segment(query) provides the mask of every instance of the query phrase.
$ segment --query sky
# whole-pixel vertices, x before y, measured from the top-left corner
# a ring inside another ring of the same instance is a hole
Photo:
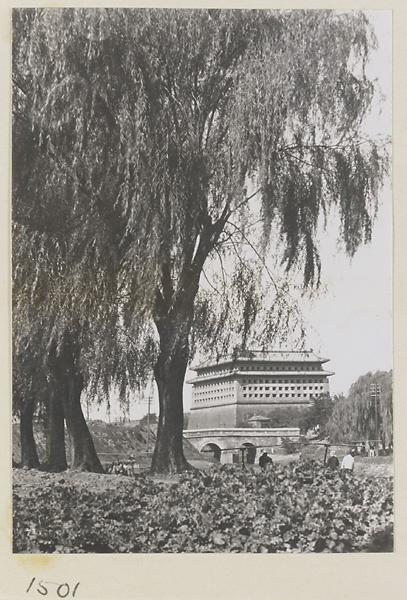
[[[325,292],[312,301],[304,300],[300,303],[302,312],[307,324],[306,349],[311,348],[319,355],[329,359],[324,368],[335,373],[330,379],[331,394],[347,394],[350,386],[360,376],[370,371],[392,369],[392,202],[391,181],[387,180],[379,198],[380,205],[377,219],[373,229],[371,243],[361,247],[351,260],[337,249],[337,220],[334,214],[321,238],[322,282]],[[385,100],[375,104],[374,109],[366,124],[366,132],[370,135],[391,135],[391,10],[379,11],[366,11],[374,26],[379,44],[368,67],[368,75],[378,78]],[[142,401],[134,402],[127,417],[139,420],[147,411],[148,392]],[[191,406],[192,385],[184,384],[184,407],[187,412]],[[92,408],[90,418],[106,418],[105,409]],[[158,403],[156,391],[151,396],[151,411],[158,413]],[[113,401],[110,418],[114,419],[123,415]],[[186,380],[195,375],[188,370]]]
[[[392,369],[392,204],[391,181],[387,180],[381,193],[378,217],[373,230],[371,243],[360,248],[351,262],[344,254],[337,252],[335,236],[328,230],[322,241],[324,269],[324,281],[329,291],[311,306],[304,306],[303,310],[314,330],[309,336],[311,346],[331,361],[325,366],[336,373],[330,379],[331,393],[347,393],[351,384],[361,375],[369,371]],[[372,57],[369,67],[369,75],[378,77],[382,91],[387,99],[381,103],[381,114],[377,110],[377,105],[366,125],[366,131],[371,135],[382,134],[391,135],[391,11],[367,11],[374,25],[379,44],[379,48]]]

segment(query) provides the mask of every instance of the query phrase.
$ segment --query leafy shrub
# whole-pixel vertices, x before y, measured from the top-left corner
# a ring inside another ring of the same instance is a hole
[[[117,477],[113,488],[95,490],[75,484],[75,478],[68,482],[48,473],[42,487],[23,494],[21,486],[15,484],[13,500],[14,522],[13,552],[76,553],[111,553],[250,552],[273,553],[292,552],[367,552],[388,551],[392,549],[393,494],[391,478],[359,478],[347,472],[331,472],[312,460],[285,466],[275,465],[269,471],[261,472],[229,465],[203,472],[188,472],[180,476],[178,483],[157,483],[142,474],[133,480]],[[116,476],[99,475],[101,483]]]
[[[297,452],[299,446],[294,442],[288,438],[282,438],[282,446],[286,454],[293,454]]]

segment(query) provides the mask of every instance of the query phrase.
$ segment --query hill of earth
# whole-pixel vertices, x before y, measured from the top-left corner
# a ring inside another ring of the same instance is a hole
[[[146,468],[150,462],[156,439],[157,425],[150,425],[149,433],[146,425],[128,426],[122,423],[108,423],[98,420],[87,423],[94,442],[96,451],[103,465],[119,460],[127,460],[131,454],[137,463]],[[34,424],[34,435],[40,461],[45,460],[46,452],[46,439],[41,424]],[[21,449],[19,423],[13,424],[12,437],[12,451],[13,461],[18,464],[21,457]],[[188,441],[184,439],[184,453],[187,460],[202,461],[203,457]],[[67,459],[69,463],[70,449],[69,438],[66,434]]]

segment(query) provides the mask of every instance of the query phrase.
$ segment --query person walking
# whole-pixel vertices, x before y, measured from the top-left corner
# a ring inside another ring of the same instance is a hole
[[[354,468],[354,459],[355,451],[352,449],[349,453],[345,455],[342,461],[341,465],[341,469],[353,472]]]
[[[330,457],[327,462],[327,466],[332,470],[334,470],[338,469],[339,465],[339,461],[334,450],[333,449],[330,453]]]
[[[272,464],[273,462],[273,460],[268,455],[266,451],[265,452],[264,450],[259,459],[259,466],[263,469],[261,470],[266,470],[268,464]]]

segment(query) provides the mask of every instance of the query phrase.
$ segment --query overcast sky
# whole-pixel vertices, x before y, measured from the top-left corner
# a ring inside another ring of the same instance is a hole
[[[343,254],[337,252],[335,238],[328,230],[323,241],[324,280],[329,292],[310,306],[304,306],[304,311],[315,332],[309,335],[310,346],[331,360],[326,367],[336,372],[330,379],[331,393],[347,393],[350,385],[361,375],[369,371],[392,369],[392,205],[391,182],[387,181],[380,198],[380,209],[374,229],[371,244],[361,247],[351,262]],[[370,75],[378,78],[383,92],[386,96],[386,101],[382,103],[381,113],[375,110],[367,124],[369,134],[391,135],[391,11],[368,11],[374,24],[380,47],[373,57],[369,67]]]
[[[392,205],[391,184],[388,180],[381,194],[379,214],[373,230],[372,242],[360,248],[351,262],[337,247],[337,223],[334,216],[321,240],[322,275],[326,293],[312,302],[302,301],[302,310],[307,322],[306,348],[312,348],[318,354],[331,360],[324,367],[336,373],[330,379],[331,394],[347,393],[350,386],[360,375],[377,370],[388,370],[392,368]],[[376,108],[367,123],[367,130],[370,135],[382,134],[391,135],[391,10],[379,11],[367,11],[374,25],[380,48],[373,54],[369,69],[369,75],[378,78],[382,92],[386,95],[386,101],[381,103],[381,112]],[[147,410],[147,402],[135,403],[130,412],[131,419],[140,418]],[[191,407],[191,386],[186,383],[184,403],[186,411]],[[92,409],[91,418],[104,418],[104,411],[97,412]],[[151,411],[158,412],[157,398],[155,393]],[[113,408],[111,417],[119,416],[120,412]],[[195,374],[189,371],[187,379]]]

